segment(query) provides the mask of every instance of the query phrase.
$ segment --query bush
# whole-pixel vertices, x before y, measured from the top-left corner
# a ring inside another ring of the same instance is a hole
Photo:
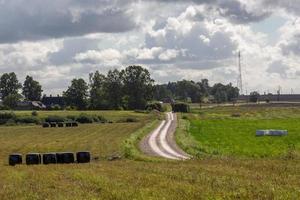
[[[48,110],[62,110],[62,107],[59,105],[53,105],[49,107],[48,106]]]
[[[161,111],[159,112],[163,112],[163,108],[161,103],[157,102],[153,102],[155,103],[151,103],[147,104],[146,109],[146,110],[150,110],[150,111],[155,109],[156,110]]]
[[[94,121],[93,117],[85,114],[80,114],[76,119],[77,122],[82,123],[93,123]]]
[[[45,118],[45,122],[51,123],[54,122],[52,123],[64,122],[65,120],[66,119],[60,116],[58,116],[52,115],[54,116],[49,116]]]
[[[257,103],[259,101],[260,95],[258,92],[255,91],[250,93],[249,101],[255,103]]]
[[[119,123],[132,123],[137,122],[139,121],[135,118],[130,117],[123,119],[121,119],[117,122]]]
[[[32,116],[26,116],[22,117],[17,117],[15,121],[18,123],[27,124],[38,124],[40,123],[40,119],[36,117]]]
[[[69,120],[74,121],[76,121],[77,117],[77,116],[72,115],[68,115],[66,118]]]
[[[0,124],[4,124],[8,122],[9,121],[15,121],[16,117],[16,115],[12,112],[0,112]]]
[[[182,103],[174,103],[176,104],[172,104],[172,108],[173,112],[179,112],[188,113],[190,110],[190,108],[188,104]]]
[[[241,117],[241,114],[237,113],[234,113],[230,116],[233,117],[237,117],[235,118]]]
[[[38,116],[38,112],[36,111],[34,111],[30,114],[33,116]]]
[[[182,119],[187,120],[188,120],[188,118],[185,114],[184,116],[183,114]]]
[[[98,116],[97,117],[98,121],[104,123],[106,123],[108,120],[104,117],[100,115]]]

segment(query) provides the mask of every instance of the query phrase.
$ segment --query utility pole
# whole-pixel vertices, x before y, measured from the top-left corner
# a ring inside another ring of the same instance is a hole
[[[241,53],[239,50],[238,55],[238,65],[239,71],[238,82],[237,80],[238,84],[238,88],[240,89],[240,93],[243,94],[244,94],[243,87],[242,72],[241,57]]]

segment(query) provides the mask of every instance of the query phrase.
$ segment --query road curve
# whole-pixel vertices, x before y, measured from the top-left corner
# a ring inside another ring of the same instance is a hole
[[[163,157],[164,158],[176,160],[183,160],[190,159],[190,156],[180,149],[177,145],[174,139],[174,134],[176,129],[177,123],[176,114],[170,112],[166,114],[166,120],[163,120],[160,124],[152,133],[147,136],[141,141],[140,146],[141,150],[146,154],[153,156]]]

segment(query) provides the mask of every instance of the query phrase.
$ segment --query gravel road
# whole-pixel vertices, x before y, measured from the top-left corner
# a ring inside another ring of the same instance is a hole
[[[166,114],[166,120],[163,120],[157,128],[151,133],[142,140],[140,144],[140,147],[143,152],[148,155],[166,158],[169,159],[178,160],[182,160],[191,159],[189,158],[191,157],[178,147],[175,141],[174,135],[177,125],[177,121],[176,114],[170,112]]]

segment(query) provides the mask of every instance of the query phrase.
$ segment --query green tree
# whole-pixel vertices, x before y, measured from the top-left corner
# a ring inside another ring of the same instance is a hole
[[[17,106],[17,104],[20,100],[21,99],[21,95],[19,94],[10,94],[6,96],[3,100],[3,105],[9,107],[11,109],[15,109]]]
[[[251,92],[249,97],[249,101],[255,103],[259,101],[260,94],[256,91],[252,91],[254,92]]]
[[[173,95],[171,91],[169,90],[167,85],[165,84],[161,85],[155,85],[154,88],[154,99],[158,101],[161,101],[166,98],[170,98],[174,96]]]
[[[0,91],[2,95],[2,100],[3,100],[10,94],[18,94],[18,90],[23,87],[22,86],[19,82],[15,73],[13,72],[9,73],[5,73],[1,76],[0,81]]]
[[[73,79],[71,83],[71,86],[68,87],[67,91],[64,92],[63,95],[65,97],[67,105],[76,107],[77,108],[81,110],[86,108],[87,106],[88,88],[88,86],[86,82],[81,78],[77,79]]]
[[[26,76],[26,78],[23,85],[23,89],[22,93],[27,100],[34,101],[39,101],[41,99],[42,91],[43,91],[41,85],[30,76]]]
[[[98,71],[94,72],[96,73],[91,73],[90,76],[90,107],[93,109],[107,109],[108,105],[107,96],[105,89],[105,87],[106,77]]]
[[[147,101],[151,100],[153,96],[153,88],[154,80],[152,79],[148,70],[140,66],[129,66],[124,71],[123,69],[121,73],[124,86],[124,92],[127,97],[128,109],[144,109],[147,103]]]
[[[122,82],[121,75],[120,71],[119,71],[115,69],[115,70],[112,71],[110,70],[107,75],[106,80],[104,83],[104,86],[108,104],[110,109],[117,109],[121,108],[122,104],[122,96],[123,92],[122,91],[123,87]]]

